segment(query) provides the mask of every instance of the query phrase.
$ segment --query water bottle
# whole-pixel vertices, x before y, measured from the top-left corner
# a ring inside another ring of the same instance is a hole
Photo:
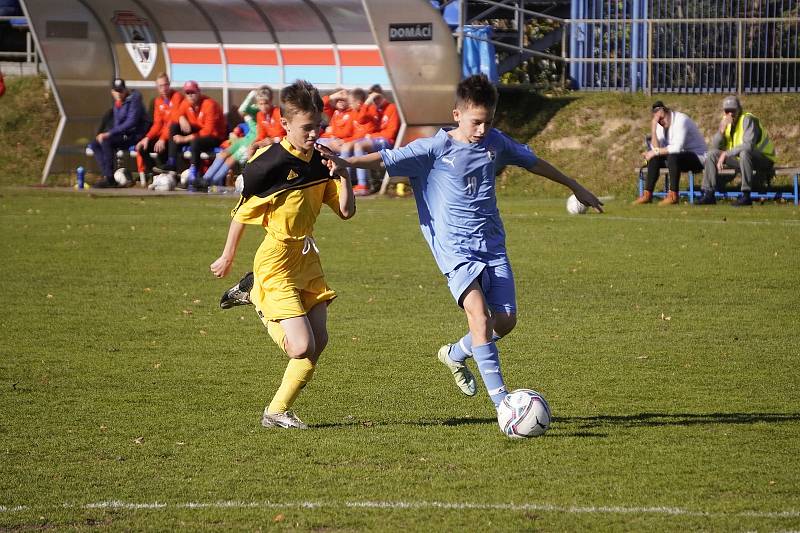
[[[195,184],[197,177],[197,171],[196,167],[193,163],[189,169],[187,189],[189,191],[195,191]]]
[[[80,166],[76,168],[77,182],[77,188],[80,189],[84,189],[85,179],[85,171],[84,167]]]

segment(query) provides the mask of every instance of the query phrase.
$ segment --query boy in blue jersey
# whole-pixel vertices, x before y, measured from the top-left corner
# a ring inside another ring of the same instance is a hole
[[[569,187],[581,203],[602,212],[602,204],[594,194],[533,153],[528,146],[518,143],[491,126],[497,101],[497,91],[484,74],[465,78],[457,87],[456,104],[453,115],[457,128],[439,130],[434,137],[418,139],[399,149],[385,149],[375,153],[342,159],[323,147],[318,148],[327,157],[330,170],[350,167],[387,170],[390,176],[409,176],[417,206],[421,230],[441,271],[445,276],[452,295],[465,312],[470,331],[462,338],[439,349],[438,358],[452,373],[461,392],[469,397],[477,393],[475,379],[464,361],[473,356],[492,401],[496,408],[508,393],[501,373],[496,341],[509,333],[516,324],[516,304],[514,278],[506,251],[504,227],[497,207],[495,181],[496,170],[506,165],[515,165]]]

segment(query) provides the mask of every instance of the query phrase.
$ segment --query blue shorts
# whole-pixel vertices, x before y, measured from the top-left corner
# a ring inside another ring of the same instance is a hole
[[[491,266],[478,262],[469,262],[461,265],[446,275],[447,280],[451,293],[459,306],[463,308],[463,299],[465,291],[474,280],[478,280],[487,302],[489,308],[494,311],[500,311],[512,314],[516,314],[515,284],[511,266],[508,262],[495,266]]]

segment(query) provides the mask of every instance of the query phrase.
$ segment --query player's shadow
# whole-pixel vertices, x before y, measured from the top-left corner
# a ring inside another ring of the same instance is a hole
[[[553,427],[559,426],[564,430],[561,434],[565,436],[605,436],[602,429],[681,426],[688,427],[705,425],[709,426],[722,425],[750,425],[759,423],[774,424],[800,421],[800,413],[743,413],[739,412],[727,413],[666,413],[645,412],[637,414],[621,415],[606,415],[563,417],[555,417]]]

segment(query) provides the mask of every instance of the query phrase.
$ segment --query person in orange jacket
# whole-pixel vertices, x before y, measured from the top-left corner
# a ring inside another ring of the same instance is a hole
[[[0,72],[0,97],[4,95],[6,90],[6,89],[2,72]]]
[[[345,89],[341,89],[329,95],[323,97],[324,107],[324,112],[329,118],[329,123],[325,130],[319,138],[318,142],[330,148],[334,151],[338,153],[346,139],[352,135],[353,129],[353,124],[351,112],[349,105],[349,92]]]
[[[156,152],[159,164],[165,164],[167,157],[167,148],[170,135],[170,127],[173,121],[178,121],[177,113],[185,96],[179,91],[172,89],[170,85],[170,80],[167,74],[162,72],[156,77],[156,84],[158,95],[154,101],[153,112],[153,122],[151,127],[145,135],[136,145],[136,150],[140,155],[144,164],[144,168],[147,173],[151,173],[155,162],[150,154]]]
[[[396,105],[386,99],[381,86],[376,84],[369,88],[369,95],[364,103],[364,107],[373,107],[377,116],[377,129],[352,143],[352,155],[359,156],[393,147],[399,130],[400,120]],[[370,193],[369,178],[369,173],[366,169],[356,168],[357,184],[354,188],[355,195],[364,195]]]
[[[224,141],[227,129],[221,106],[216,101],[202,93],[196,81],[191,80],[184,83],[183,89],[186,97],[179,107],[176,115],[178,119],[171,124],[168,141],[168,157],[166,165],[154,170],[173,173],[177,170],[178,152],[186,145],[191,145],[191,164],[199,168],[202,162],[200,155],[203,152],[212,150]],[[195,184],[200,188],[203,184]]]

